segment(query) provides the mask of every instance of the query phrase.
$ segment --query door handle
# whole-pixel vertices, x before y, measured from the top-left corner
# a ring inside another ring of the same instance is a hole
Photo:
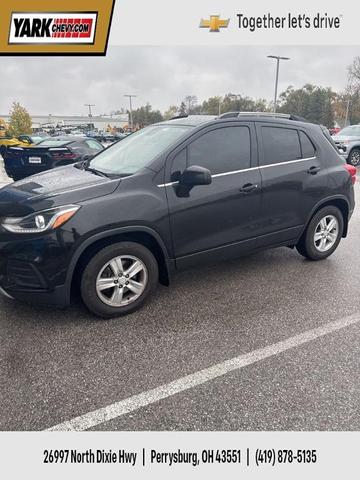
[[[320,167],[318,166],[314,166],[310,167],[307,171],[307,173],[312,174],[310,175],[314,175],[316,174],[320,171]]]
[[[247,183],[242,187],[238,190],[242,193],[249,193],[254,190],[258,188],[258,185],[256,184]]]

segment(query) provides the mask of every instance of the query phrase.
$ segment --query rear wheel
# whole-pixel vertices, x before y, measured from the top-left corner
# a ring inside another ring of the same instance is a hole
[[[299,253],[309,259],[314,260],[319,260],[324,259],[331,255],[336,249],[342,237],[344,226],[344,220],[341,212],[336,206],[327,206],[318,211],[313,217],[309,223],[301,239],[296,247]]]
[[[95,314],[104,318],[109,318],[128,314],[140,309],[155,290],[158,282],[158,264],[152,253],[145,246],[132,242],[121,242],[107,247],[98,252],[90,261],[84,270],[81,280],[81,296],[88,309]]]
[[[348,160],[351,165],[355,166],[359,166],[360,164],[360,149],[356,148],[354,148],[350,153],[349,158]]]

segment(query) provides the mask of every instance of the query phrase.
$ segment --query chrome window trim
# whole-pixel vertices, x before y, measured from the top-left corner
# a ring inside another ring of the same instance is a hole
[[[305,161],[312,160],[318,158],[315,156],[311,157],[310,157],[298,159],[281,162],[272,164],[264,165],[263,165],[259,167],[260,169],[287,164],[297,163]]]
[[[272,164],[259,166],[255,167],[233,171],[226,172],[212,175],[212,178],[216,178],[224,176],[231,175],[258,169],[262,170],[261,169],[283,165],[297,163],[310,160],[314,160],[318,157],[314,156],[313,157],[309,157],[305,158],[286,161]],[[176,185],[180,182],[176,181],[174,182],[170,182],[163,184],[156,185],[160,188]]]

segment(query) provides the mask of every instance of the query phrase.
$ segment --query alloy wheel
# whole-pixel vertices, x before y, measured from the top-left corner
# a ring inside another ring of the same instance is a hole
[[[314,244],[316,249],[321,252],[325,252],[331,249],[336,242],[338,238],[339,232],[339,224],[337,218],[333,215],[327,215],[321,219],[316,227],[314,237]]]
[[[96,281],[96,291],[98,296],[102,302],[112,307],[119,307],[127,305],[133,302],[141,296],[145,289],[148,281],[148,273],[145,265],[138,257],[127,255],[122,255],[112,259],[103,266],[98,275]]]
[[[356,166],[358,166],[360,163],[360,150],[357,149],[352,151],[350,157],[350,161],[351,165]]]

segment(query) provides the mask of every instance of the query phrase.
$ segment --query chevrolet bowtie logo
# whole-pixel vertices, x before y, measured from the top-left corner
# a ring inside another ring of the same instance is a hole
[[[219,32],[221,27],[222,28],[227,28],[229,23],[230,19],[225,20],[221,20],[219,15],[211,15],[209,20],[201,19],[200,24],[200,28],[207,28],[211,29],[208,31],[213,32]]]

